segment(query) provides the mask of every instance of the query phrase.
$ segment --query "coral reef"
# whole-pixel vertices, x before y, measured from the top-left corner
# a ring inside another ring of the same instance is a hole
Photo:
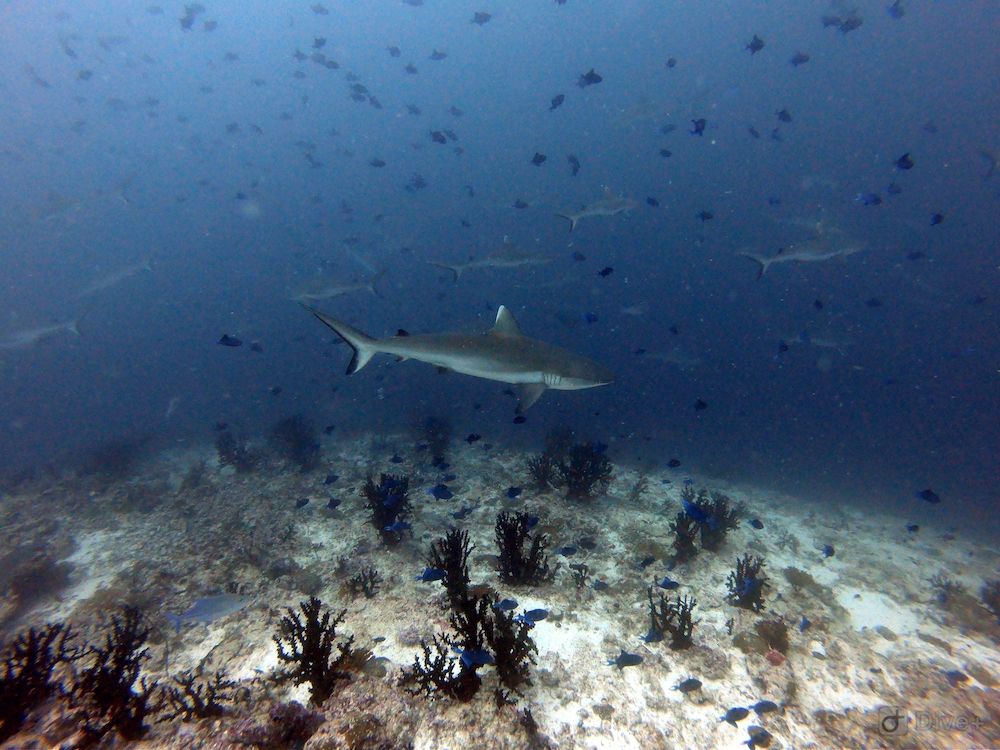
[[[446,575],[442,581],[446,589],[449,600],[453,606],[467,595],[469,581],[468,558],[472,548],[469,541],[469,535],[467,531],[455,529],[450,529],[444,538],[435,541],[432,545],[427,561],[428,566],[435,569],[444,571]]]
[[[403,533],[410,527],[406,520],[412,511],[408,494],[409,478],[405,477],[382,474],[378,485],[374,484],[372,477],[368,476],[361,490],[371,514],[371,521],[387,546],[396,545],[403,537]]]
[[[563,461],[571,447],[574,433],[567,426],[550,430],[546,437],[545,448],[541,454],[527,461],[527,469],[540,491],[544,491],[556,486],[559,479],[558,468]]]
[[[71,707],[75,709],[85,745],[95,743],[114,730],[123,740],[138,740],[149,730],[144,720],[157,714],[163,707],[162,697],[152,701],[157,689],[157,682],[148,683],[139,677],[143,663],[150,657],[145,646],[150,630],[140,609],[126,606],[120,616],[112,616],[111,632],[105,634],[103,646],[89,644],[80,656],[81,661],[89,661],[89,665],[77,674],[71,688],[69,697]]]
[[[59,624],[51,624],[40,630],[31,628],[15,637],[13,641],[5,645],[0,656],[2,667],[0,674],[0,745],[20,730],[30,712],[54,694],[60,687],[58,682],[53,680],[53,674],[57,666],[72,659],[76,653],[68,646],[72,635],[69,627]]]
[[[693,645],[692,637],[694,624],[692,617],[692,613],[697,603],[697,599],[677,596],[672,602],[666,595],[661,594],[658,603],[654,601],[653,594],[654,587],[650,586],[648,592],[651,622],[650,633],[661,639],[669,633],[671,637],[670,648],[677,650],[685,649]]]
[[[511,584],[535,585],[551,581],[555,575],[555,570],[550,570],[547,555],[543,554],[548,544],[548,537],[542,534],[531,537],[530,530],[538,519],[534,519],[526,512],[519,511],[514,514],[503,512],[498,516],[495,527],[495,538],[499,551],[498,573],[501,581]],[[526,555],[524,548],[530,540],[530,548]]]
[[[543,453],[526,461],[528,472],[534,481],[538,490],[543,491],[548,490],[553,484],[557,476],[557,471],[558,461],[547,453]]]
[[[278,653],[278,661],[288,666],[278,671],[275,679],[279,682],[290,681],[297,685],[309,683],[311,700],[314,705],[320,705],[330,697],[338,682],[350,679],[351,672],[356,670],[370,658],[370,652],[353,648],[354,636],[338,642],[336,627],[345,620],[346,608],[333,618],[330,611],[323,611],[325,605],[313,595],[308,602],[300,602],[301,616],[290,607],[280,621],[278,634],[273,637]],[[335,646],[339,654],[334,657]]]
[[[714,491],[710,493],[704,487],[696,493],[692,487],[686,486],[682,492],[682,501],[685,513],[699,526],[702,548],[711,551],[717,551],[725,540],[727,533],[737,527],[743,510],[741,504],[731,508],[732,501],[728,496]]]
[[[423,693],[430,697],[438,693],[465,702],[473,699],[481,684],[481,680],[476,673],[479,665],[466,665],[457,658],[452,657],[448,644],[441,636],[433,635],[430,647],[424,640],[420,642],[422,654],[416,656],[412,667],[404,671],[400,683],[413,694]]]
[[[228,429],[221,431],[216,441],[216,448],[221,466],[233,466],[238,473],[251,473],[257,469],[261,461],[261,454],[245,443],[239,442]]]
[[[280,420],[273,428],[270,435],[270,441],[276,452],[288,462],[297,466],[302,473],[306,473],[318,467],[320,456],[320,443],[318,439],[315,426],[313,422],[304,418],[300,413]]]
[[[558,471],[567,488],[567,500],[590,500],[595,492],[605,492],[610,482],[613,466],[606,454],[606,444],[588,442],[574,446],[568,450],[568,464],[565,460],[558,463]]]
[[[157,721],[168,721],[178,718],[185,722],[200,719],[222,716],[225,712],[226,704],[234,702],[237,683],[228,679],[221,669],[209,678],[205,678],[202,665],[195,671],[184,671],[172,678],[174,685],[163,687],[163,696],[166,702],[163,714]]]
[[[493,655],[493,665],[498,675],[502,687],[497,689],[496,694],[497,705],[501,706],[515,702],[513,695],[522,696],[521,688],[525,685],[531,686],[530,667],[536,663],[534,656],[537,652],[537,647],[529,633],[533,625],[529,620],[516,618],[512,611],[505,612],[492,605],[489,610],[489,616],[482,620],[482,627],[486,642]]]
[[[373,566],[367,566],[345,582],[344,589],[353,597],[363,594],[366,598],[370,599],[375,597],[380,589],[383,579],[376,568]]]
[[[249,719],[242,721],[228,731],[226,737],[232,747],[252,747],[264,750],[284,750],[288,748],[301,748],[318,730],[325,720],[324,713],[310,709],[295,701],[291,701],[277,704],[271,708],[266,723],[259,723]]]
[[[741,608],[759,612],[763,610],[765,602],[762,591],[767,584],[767,577],[763,574],[764,560],[758,556],[751,557],[748,552],[741,558],[736,558],[736,571],[731,571],[727,578],[727,586],[729,591],[727,599],[730,603]]]
[[[672,560],[680,565],[687,562],[695,557],[698,551],[695,542],[698,531],[698,524],[686,513],[681,510],[670,524],[670,530],[675,536],[672,546],[673,550]]]

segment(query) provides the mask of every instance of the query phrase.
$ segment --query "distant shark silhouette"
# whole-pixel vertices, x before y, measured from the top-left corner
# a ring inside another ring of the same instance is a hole
[[[612,216],[631,209],[637,205],[633,200],[613,196],[609,188],[605,188],[604,198],[584,207],[579,211],[574,213],[568,212],[554,212],[554,215],[570,220],[570,232],[573,232],[580,220],[591,217]]]
[[[350,346],[354,352],[345,374],[350,375],[362,369],[376,353],[394,354],[400,361],[411,359],[435,365],[441,373],[452,371],[519,386],[520,397],[516,412],[522,413],[532,406],[547,389],[564,390],[578,390],[609,384],[614,381],[614,374],[591,360],[558,347],[524,336],[511,312],[504,306],[499,307],[494,327],[487,333],[400,335],[385,339],[375,339],[317,310],[303,305]]]
[[[851,255],[865,249],[865,245],[861,243],[835,248],[825,239],[815,239],[779,250],[777,254],[767,257],[757,253],[743,251],[738,253],[753,260],[759,264],[760,268],[757,275],[758,280],[762,278],[769,266],[787,262],[817,262]]]
[[[512,252],[515,245],[508,237],[504,237],[504,247],[500,254],[476,260],[471,258],[467,263],[453,265],[435,261],[427,261],[430,265],[449,270],[453,275],[453,281],[457,283],[465,271],[483,268],[517,268],[530,265],[544,264],[550,262],[550,259],[516,254]]]
[[[383,269],[365,281],[344,285],[330,285],[314,292],[303,292],[290,299],[297,302],[314,301],[334,298],[356,292],[368,290],[374,295],[379,296],[375,285],[387,271]]]

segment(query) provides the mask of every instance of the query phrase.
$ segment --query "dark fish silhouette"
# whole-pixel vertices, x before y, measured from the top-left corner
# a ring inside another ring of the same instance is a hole
[[[693,135],[703,136],[704,131],[707,125],[706,119],[702,118],[691,121],[694,126],[694,130],[688,132]]]
[[[395,46],[388,46],[387,49],[392,58],[397,58],[401,57],[401,51],[399,47]]]
[[[329,10],[322,5],[318,3],[312,6],[313,12],[318,15],[329,15]]]
[[[900,0],[895,0],[892,5],[887,8],[888,14],[893,18],[898,20],[904,17],[906,8],[905,7]]]
[[[243,342],[238,338],[229,336],[228,334],[224,334],[221,338],[217,343],[220,345],[228,347],[237,347],[241,346]]]
[[[941,498],[937,493],[930,489],[926,489],[916,494],[919,498],[931,504],[937,504],[941,502]]]
[[[750,50],[752,55],[764,48],[765,44],[764,40],[760,39],[755,33],[751,42],[747,44],[745,49]]]
[[[439,61],[444,59],[447,57],[447,53],[438,51],[435,49],[429,57],[428,59],[435,61]]]
[[[931,218],[930,226],[935,226],[941,224],[944,220],[944,215],[940,213],[935,213]]]
[[[708,404],[701,399],[697,399],[693,407],[697,411],[704,410],[708,408]]]
[[[559,107],[564,101],[566,97],[562,94],[559,94],[551,100],[551,106],[549,111],[552,111]]]
[[[751,125],[748,129],[749,134],[756,139],[760,139],[760,133],[755,127]]]
[[[667,68],[674,68],[677,62],[676,58],[672,57],[671,57],[667,59],[666,64]]]
[[[410,114],[415,115],[421,115],[421,110],[416,105],[410,104],[407,106],[407,110]]]
[[[470,433],[465,439],[467,443],[471,445],[477,441],[481,440],[481,435],[474,433]]]
[[[539,166],[547,160],[547,156],[538,152],[536,152],[531,161],[532,165]]]
[[[792,117],[786,108],[782,109],[782,110],[775,113],[778,117],[779,121],[788,123],[792,122]]]
[[[576,176],[580,170],[581,166],[580,161],[573,155],[571,154],[566,157],[571,167],[571,176]]]
[[[660,128],[659,132],[665,135],[670,133],[676,130],[677,126],[671,123],[667,123]]]
[[[675,458],[673,458],[668,461],[667,466],[671,468],[677,468],[681,466],[681,461]]]
[[[913,168],[914,163],[909,153],[906,153],[896,160],[896,164],[897,168],[903,171],[909,170]]]
[[[404,68],[407,73],[411,75],[415,75],[419,72],[417,68],[412,63],[408,63]]]
[[[865,194],[860,194],[855,198],[855,202],[861,202],[863,205],[868,206],[874,205],[875,206],[879,205],[883,202],[881,198],[878,194],[872,193]]]
[[[845,34],[860,27],[863,22],[862,18],[855,16],[850,16],[842,21],[838,27],[841,33]]]
[[[529,204],[518,198],[513,205],[517,209],[522,209],[527,208]]]
[[[487,12],[475,12],[473,19],[470,22],[481,26],[488,22],[491,18],[491,14]]]
[[[699,690],[702,686],[702,682],[696,678],[688,678],[672,688],[672,689],[680,692],[686,694]]]
[[[697,216],[697,218],[701,219],[704,223],[714,218],[714,214],[710,212],[706,211],[701,211]]]
[[[372,159],[369,163],[373,167],[380,168],[385,166],[386,162],[376,157]]]
[[[659,151],[659,155],[663,158],[668,158],[672,156],[672,152],[670,150],[666,149],[662,149]]]
[[[809,54],[799,51],[797,51],[795,55],[789,61],[793,66],[798,67],[798,66],[808,62],[810,58]]]
[[[894,183],[890,183],[886,189],[887,194],[892,195],[897,195],[902,192],[902,188],[898,184]]]
[[[660,204],[656,198],[652,197],[647,197],[646,202],[648,206],[654,207],[658,207]]]
[[[456,134],[452,130],[448,129],[443,129],[442,131],[447,138],[452,141],[457,141],[458,139]]]
[[[440,144],[446,144],[447,140],[443,133],[439,131],[431,131],[430,136],[433,141]]]
[[[316,37],[312,46],[313,48],[318,50],[325,46],[326,42],[326,38],[320,37]]]
[[[620,670],[629,666],[637,666],[643,662],[643,656],[636,654],[630,654],[621,649],[620,655],[614,659],[606,661],[607,666],[613,665],[619,668]]]
[[[605,278],[613,274],[614,270],[612,267],[606,267],[598,272],[598,275]]]
[[[739,707],[735,707],[728,710],[727,713],[719,720],[729,723],[735,727],[737,722],[744,719],[749,715],[749,711],[747,708]]]
[[[589,72],[580,75],[577,85],[578,87],[583,88],[600,83],[604,80],[593,68]]]

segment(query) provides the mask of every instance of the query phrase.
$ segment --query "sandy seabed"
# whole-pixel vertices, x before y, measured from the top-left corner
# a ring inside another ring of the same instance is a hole
[[[273,639],[282,614],[314,594],[335,611],[347,609],[341,630],[378,658],[320,708],[326,720],[305,748],[739,748],[747,743],[751,725],[768,730],[771,748],[1000,748],[1000,625],[979,602],[980,587],[999,576],[1000,553],[937,527],[908,531],[904,519],[694,476],[694,487],[706,487],[744,505],[743,521],[718,552],[704,551],[668,573],[682,585],[674,594],[697,598],[692,648],[678,651],[640,639],[650,627],[648,588],[666,575],[673,537],[668,524],[681,508],[684,470],[641,477],[617,466],[608,492],[586,503],[566,501],[563,491],[533,489],[523,455],[461,443],[447,454],[454,498],[441,502],[426,492],[446,473],[431,466],[429,453],[400,449],[402,464],[387,460],[412,437],[382,438],[325,444],[320,467],[304,475],[272,459],[253,474],[219,466],[214,449],[159,454],[127,476],[42,478],[7,490],[0,500],[0,639],[49,622],[70,622],[82,638],[96,639],[123,603],[141,607],[152,627],[144,676],[166,683],[183,669],[220,669],[247,686],[247,699],[216,720],[156,722],[136,747],[248,747],[237,732],[281,701],[309,702],[307,687],[276,687],[265,680],[278,665]],[[475,547],[469,560],[472,583],[487,583],[524,609],[545,608],[549,616],[530,631],[538,650],[529,686],[517,706],[495,706],[496,675],[485,667],[483,688],[471,703],[409,695],[398,683],[401,669],[412,665],[421,640],[448,629],[448,604],[441,584],[417,582],[432,543],[452,525],[467,530]],[[541,519],[535,531],[549,536],[551,561],[561,565],[552,584],[530,588],[501,586],[495,570],[494,521],[503,509],[527,510]],[[413,529],[395,548],[383,546],[358,493],[367,475],[382,472],[409,475]],[[742,610],[727,603],[727,576],[745,552],[763,557],[768,582],[763,613]],[[71,735],[61,703],[51,702],[5,748],[62,747]],[[253,597],[248,607],[209,624],[187,624],[176,634],[165,614],[182,614],[199,598],[234,591]],[[377,568],[384,582],[375,597],[351,596],[344,582],[368,565]],[[758,622],[780,620],[788,626],[789,646],[782,658],[755,633]],[[780,709],[731,724],[719,720],[729,708],[773,700]],[[642,656],[642,664],[621,669],[607,663],[624,651]],[[687,694],[673,688],[693,676],[703,687]],[[585,565],[589,578],[579,586],[569,565]],[[526,707],[537,724],[537,734],[523,726]],[[464,506],[479,506],[459,521],[450,516]],[[525,488],[515,500],[505,494],[511,485]],[[577,550],[568,558],[554,552],[567,545]]]

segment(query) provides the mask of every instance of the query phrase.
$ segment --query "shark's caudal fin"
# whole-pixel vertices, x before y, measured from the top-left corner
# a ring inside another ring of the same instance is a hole
[[[376,283],[386,274],[387,269],[382,269],[369,278],[369,279],[366,283],[367,287],[374,296],[379,296],[378,292],[376,288]]]
[[[742,252],[740,254],[753,260],[758,263],[760,267],[756,278],[760,280],[766,271],[771,261],[761,255]]]
[[[570,226],[569,230],[571,234],[574,231],[575,227],[578,222],[578,218],[575,216],[563,213],[557,212],[552,212],[557,216],[564,218],[570,221]]]
[[[464,269],[462,266],[455,266],[436,261],[428,261],[428,263],[434,266],[448,270],[453,274],[453,282],[457,283]]]
[[[352,348],[353,355],[345,374],[350,375],[364,367],[377,352],[377,340],[340,321],[333,318],[315,309],[303,304],[302,306],[330,328]]]

